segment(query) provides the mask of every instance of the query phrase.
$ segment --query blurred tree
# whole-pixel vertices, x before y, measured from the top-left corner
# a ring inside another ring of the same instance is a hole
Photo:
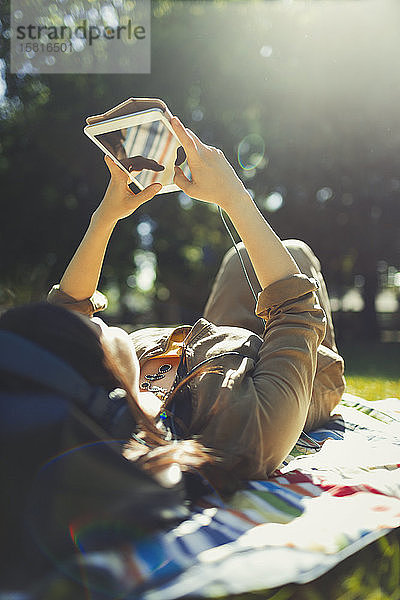
[[[130,96],[160,97],[206,142],[221,147],[281,237],[300,237],[311,245],[321,259],[329,288],[339,294],[353,285],[355,275],[363,276],[364,320],[359,335],[377,336],[375,304],[377,261],[400,267],[399,174],[400,121],[395,98],[400,86],[394,19],[370,2],[370,13],[352,3],[330,3],[328,19],[318,6],[261,2],[174,2],[152,1],[152,75],[10,75],[8,47],[8,2],[3,3],[1,17],[2,50],[1,61],[5,94],[0,101],[0,174],[3,193],[0,278],[3,288],[0,302],[3,306],[40,297],[60,277],[104,191],[108,176],[99,151],[81,134],[85,116],[100,112]],[[120,291],[118,318],[138,322],[190,322],[199,317],[222,255],[231,244],[214,210],[208,206],[175,193],[159,196],[118,227],[112,238],[100,287]],[[157,281],[146,290],[134,289],[141,269],[135,261],[135,248],[156,254]],[[371,35],[385,25],[385,45],[371,47]],[[151,240],[138,234],[137,224],[143,220],[151,222]],[[381,93],[390,87],[392,94]]]

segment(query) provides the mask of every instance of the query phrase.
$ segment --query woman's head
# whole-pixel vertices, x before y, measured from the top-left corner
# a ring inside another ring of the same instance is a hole
[[[99,319],[91,319],[81,314],[45,302],[17,307],[7,311],[0,316],[0,330],[6,330],[17,334],[33,342],[64,360],[86,379],[91,385],[104,387],[108,391],[117,387],[125,389],[131,410],[136,420],[144,421],[151,431],[157,431],[153,423],[143,415],[137,401],[139,390],[139,379],[140,367],[133,345],[127,334],[122,329],[108,326]]]
[[[139,434],[145,444],[131,439],[125,456],[132,461],[139,460],[143,468],[153,474],[165,469],[170,463],[178,463],[183,470],[200,469],[204,466],[208,466],[208,478],[212,472],[214,460],[213,453],[192,439],[182,440],[177,443],[167,441],[161,431],[141,408],[138,399],[139,364],[132,343],[126,333],[118,328],[109,328],[100,320],[93,320],[49,303],[39,303],[17,307],[9,310],[0,316],[0,330],[6,330],[17,334],[44,348],[62,359],[76,370],[91,384],[104,387],[107,391],[119,386],[127,391],[127,400],[133,415],[140,429]],[[190,379],[197,375],[194,373],[176,388],[175,392]],[[198,375],[208,368],[203,366],[199,370]]]
[[[103,386],[107,389],[111,389],[116,386],[115,376],[106,365],[106,356],[98,334],[87,319],[87,322],[71,312],[48,303],[38,303],[18,307],[8,310],[0,316],[0,330],[7,330],[26,338],[61,358],[75,369],[90,383]]]

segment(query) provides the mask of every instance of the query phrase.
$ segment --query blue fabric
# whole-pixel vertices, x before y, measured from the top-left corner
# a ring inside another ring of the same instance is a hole
[[[16,434],[21,434],[34,428],[43,427],[48,427],[64,420],[68,414],[69,408],[69,402],[55,394],[40,394],[35,395],[27,393],[20,394],[0,393],[0,436],[12,436]]]
[[[6,331],[0,331],[0,371],[11,384],[14,380],[18,381],[17,389],[35,389],[40,386],[45,392],[20,394],[1,392],[0,397],[3,432],[8,423],[15,428],[27,428],[29,424],[33,427],[61,419],[67,414],[66,401],[70,401],[79,407],[91,417],[109,434],[115,437],[128,439],[136,425],[122,390],[108,394],[105,389],[91,385],[76,371],[64,361],[36,344],[16,334]]]

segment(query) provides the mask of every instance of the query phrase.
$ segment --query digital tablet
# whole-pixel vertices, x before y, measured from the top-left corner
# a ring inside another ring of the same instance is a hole
[[[88,125],[84,128],[84,132],[103,152],[111,157],[127,174],[132,182],[141,190],[153,183],[161,183],[163,187],[159,193],[164,193],[181,190],[173,183],[174,171],[174,165],[180,166],[187,177],[191,179],[190,171],[184,150],[163,111],[157,107],[132,114],[116,117],[94,124]]]

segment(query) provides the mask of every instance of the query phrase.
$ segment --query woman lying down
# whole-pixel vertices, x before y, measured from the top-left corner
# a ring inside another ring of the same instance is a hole
[[[54,286],[45,304],[11,309],[0,318],[0,328],[14,331],[50,350],[70,364],[91,383],[109,389],[124,388],[138,427],[124,449],[124,455],[154,475],[170,464],[178,462],[183,470],[200,472],[223,496],[240,487],[241,480],[268,478],[288,454],[301,433],[324,424],[344,391],[343,360],[337,353],[327,292],[318,261],[307,245],[295,240],[281,241],[263,217],[221,150],[205,144],[175,116],[171,124],[185,151],[192,176],[190,182],[179,167],[175,167],[174,182],[190,197],[219,205],[229,216],[241,238],[240,251],[254,285],[259,291],[256,305],[233,248],[224,258],[204,310],[204,316],[192,326],[145,328],[129,335],[120,328],[110,327],[93,314],[106,308],[107,301],[97,288],[107,244],[118,221],[129,216],[144,203],[150,201],[162,187],[156,182],[135,195],[128,187],[128,177],[110,158],[105,159],[111,178],[102,202],[92,215],[88,229],[58,286]]]

